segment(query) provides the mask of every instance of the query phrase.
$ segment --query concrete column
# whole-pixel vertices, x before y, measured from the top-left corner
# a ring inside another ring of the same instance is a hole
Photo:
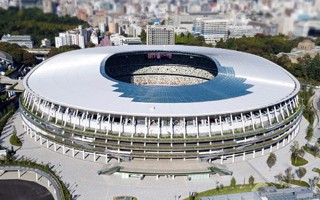
[[[264,129],[263,117],[262,119],[262,114],[261,110],[259,110],[260,120],[261,125]]]
[[[211,137],[211,125],[210,118],[208,115],[208,125],[209,137]],[[184,124],[185,122],[185,117],[184,119]]]
[[[264,148],[262,148],[262,152],[261,155],[264,155]]]
[[[135,122],[135,118],[133,115],[132,120],[132,128],[133,130],[131,134],[131,138],[133,138],[133,136],[136,131],[134,130],[136,130],[135,125],[136,127]]]
[[[38,175],[39,174],[35,173],[36,177],[36,181],[38,181]]]
[[[253,158],[255,158],[255,150],[253,150]]]
[[[21,176],[20,170],[18,170],[18,178],[22,177]]]
[[[85,157],[85,152],[86,151],[82,150],[82,158],[84,161]]]
[[[65,146],[63,144],[62,149],[64,155],[65,153]]]
[[[199,128],[198,117],[196,117],[196,128],[197,134],[197,138],[199,138]]]
[[[159,130],[157,137],[159,140],[161,133],[161,120],[158,116],[158,132]]]
[[[72,157],[75,157],[75,150],[76,149],[72,148]]]
[[[243,113],[241,113],[241,118],[242,124],[243,132],[245,132],[245,127],[244,120]]]
[[[223,156],[221,156],[221,164],[223,164]]]
[[[173,136],[173,120],[171,116],[170,120],[171,134],[170,138],[171,137],[172,140]]]
[[[285,119],[284,112],[284,107],[283,109],[282,104],[280,104],[280,112],[283,119]]]
[[[278,123],[279,123],[278,115],[277,114],[276,110],[276,106],[274,106],[274,114]]]
[[[107,126],[107,130],[106,135],[108,135],[109,129],[109,125],[111,128],[110,122],[111,115],[109,113],[108,117]],[[111,129],[109,130],[113,131]]]
[[[49,148],[49,140],[47,138],[46,143],[46,147]]]
[[[232,163],[236,162],[235,161],[235,154],[233,154],[232,157]]]
[[[272,151],[273,146],[271,144],[270,149],[270,154]]]
[[[184,134],[184,138],[186,138],[186,132],[187,126],[186,121],[184,116],[183,121],[183,129],[184,133],[182,134]],[[209,132],[209,133],[211,137],[211,132]]]
[[[244,151],[243,154],[243,162],[246,158],[246,155]]]
[[[220,114],[219,119],[220,123],[220,127],[221,135],[223,135],[223,131],[222,118]]]
[[[253,130],[255,130],[254,117],[253,113],[251,111],[250,113],[251,117],[251,121]]]
[[[231,124],[232,133],[234,134],[234,127],[233,122],[233,118],[232,114],[230,114],[230,118]]]
[[[47,181],[47,186],[50,187],[51,185],[50,181],[48,179]]]
[[[269,108],[267,108],[267,113],[269,121],[269,124],[272,125],[272,120],[270,114]]]
[[[122,115],[120,116],[119,129],[118,135],[120,138],[122,131],[123,126],[122,119]]]
[[[96,153],[94,151],[93,155],[93,159],[95,163],[96,161]]]
[[[56,143],[54,141],[54,151],[57,151]]]
[[[148,119],[149,118],[145,117],[145,122],[146,132],[144,134],[144,138],[146,138],[148,133]]]
[[[105,155],[106,161],[105,163],[107,164],[108,162],[108,155],[107,154]]]
[[[277,142],[277,151],[279,148],[279,142]]]

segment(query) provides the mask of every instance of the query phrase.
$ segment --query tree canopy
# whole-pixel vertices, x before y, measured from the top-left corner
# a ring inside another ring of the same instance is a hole
[[[226,41],[220,40],[216,45],[217,48],[223,48],[236,50],[250,53],[261,56],[267,58],[271,58],[272,56],[277,54],[281,52],[290,52],[292,48],[296,47],[299,41],[300,40],[289,40],[286,36],[282,35],[272,36],[268,36],[260,34],[255,35],[257,36],[252,37],[232,38],[231,38]]]
[[[205,46],[212,47],[212,45],[210,44],[206,44],[203,36],[198,36],[196,37],[189,33],[186,35],[182,33],[183,34],[177,35],[176,33],[175,38],[175,44],[179,45],[183,45],[198,46]]]
[[[36,63],[36,60],[34,55],[23,49],[23,48],[16,44],[12,44],[4,42],[0,42],[0,51],[6,52],[12,56],[14,62],[19,65],[26,64],[24,65],[30,66]]]
[[[271,170],[271,169],[275,164],[277,160],[276,155],[274,153],[270,153],[268,157],[266,162],[270,170]]]
[[[62,46],[58,48],[51,48],[51,49],[48,54],[47,56],[48,58],[56,55],[61,53],[70,51],[80,49],[80,47],[76,45],[64,45],[66,46]]]
[[[63,17],[59,17],[54,14],[45,14],[38,8],[28,8],[20,10],[17,8],[10,7],[6,10],[0,8],[0,37],[5,34],[18,35],[31,35],[32,39],[36,46],[40,46],[41,39],[48,38],[53,44],[54,38],[60,32],[72,29],[79,25],[88,26],[87,22],[78,19],[74,17],[65,16]]]

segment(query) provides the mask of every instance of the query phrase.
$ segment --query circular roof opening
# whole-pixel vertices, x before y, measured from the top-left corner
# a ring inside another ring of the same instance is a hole
[[[214,61],[210,58],[206,56],[197,54],[181,52],[148,51],[142,51],[140,52],[130,52],[114,54],[107,59],[105,65],[105,70],[107,75],[116,80],[137,85],[169,86],[193,85],[205,82],[213,79],[218,73],[217,67]]]

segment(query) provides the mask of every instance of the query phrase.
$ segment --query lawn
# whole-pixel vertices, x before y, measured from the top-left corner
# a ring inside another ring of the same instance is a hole
[[[312,171],[313,171],[320,174],[320,169],[318,168],[313,168]]]
[[[251,192],[255,185],[255,183],[253,187],[252,187],[248,184],[244,185],[238,185],[234,188],[229,187],[231,186],[226,186],[222,189],[216,190],[218,189],[213,189],[198,193],[195,197],[194,199],[197,200],[201,197],[211,196],[218,195],[232,194],[237,193],[247,192]],[[193,198],[188,198],[191,199]]]
[[[308,163],[308,161],[301,157],[298,157],[296,161],[296,162],[295,164],[295,160],[291,155],[291,161],[292,165],[298,167],[298,166],[302,166]]]
[[[15,146],[22,146],[22,143],[18,136],[15,134],[13,134],[10,138],[10,143]]]
[[[304,181],[296,180],[291,180],[290,183],[291,184],[304,187],[308,187],[309,188],[310,187],[308,183]]]

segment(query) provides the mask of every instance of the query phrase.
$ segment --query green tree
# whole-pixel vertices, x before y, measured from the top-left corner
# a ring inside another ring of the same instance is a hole
[[[47,56],[49,58],[58,54],[74,50],[80,49],[80,47],[76,45],[64,45],[66,46],[62,46],[58,48],[52,48],[49,52]]]
[[[270,153],[268,157],[266,162],[269,168],[270,171],[271,169],[275,164],[277,160],[276,155],[274,153]]]
[[[78,25],[89,26],[87,22],[78,19],[74,17],[66,16],[60,17],[54,14],[44,14],[42,10],[38,8],[25,8],[20,10],[17,8],[10,7],[6,10],[0,8],[0,36],[5,34],[18,35],[31,35],[32,39],[34,42],[35,46],[40,46],[42,38],[47,38],[54,43],[54,38],[60,32],[76,28]]]
[[[307,171],[304,167],[299,167],[296,171],[296,173],[300,181],[301,181],[301,180],[305,175]]]
[[[232,177],[230,182],[230,186],[231,188],[235,188],[236,184],[236,179],[233,177]]]
[[[307,129],[307,131],[305,139],[309,142],[310,142],[313,136],[313,128],[310,124]]]
[[[293,181],[294,179],[294,174],[292,172],[292,167],[288,167],[285,171],[285,175],[284,176],[285,182],[290,183],[292,179]]]
[[[249,184],[252,188],[254,184],[254,177],[252,175],[250,176],[248,182],[249,180]]]
[[[18,136],[17,137],[17,132],[15,126],[13,126],[13,132],[11,137],[10,138],[10,143],[13,145],[18,146],[22,146],[22,142]]]
[[[313,149],[313,153],[314,157],[318,157],[320,154],[320,144],[316,142],[314,145]],[[319,175],[320,177],[320,174]]]
[[[143,28],[140,35],[141,40],[143,44],[146,44],[146,32]]]
[[[303,150],[304,149],[300,149],[298,141],[294,141],[292,145],[290,146],[290,150],[292,154],[291,155],[294,160],[295,165],[297,162],[298,157],[303,157],[305,153]]]

